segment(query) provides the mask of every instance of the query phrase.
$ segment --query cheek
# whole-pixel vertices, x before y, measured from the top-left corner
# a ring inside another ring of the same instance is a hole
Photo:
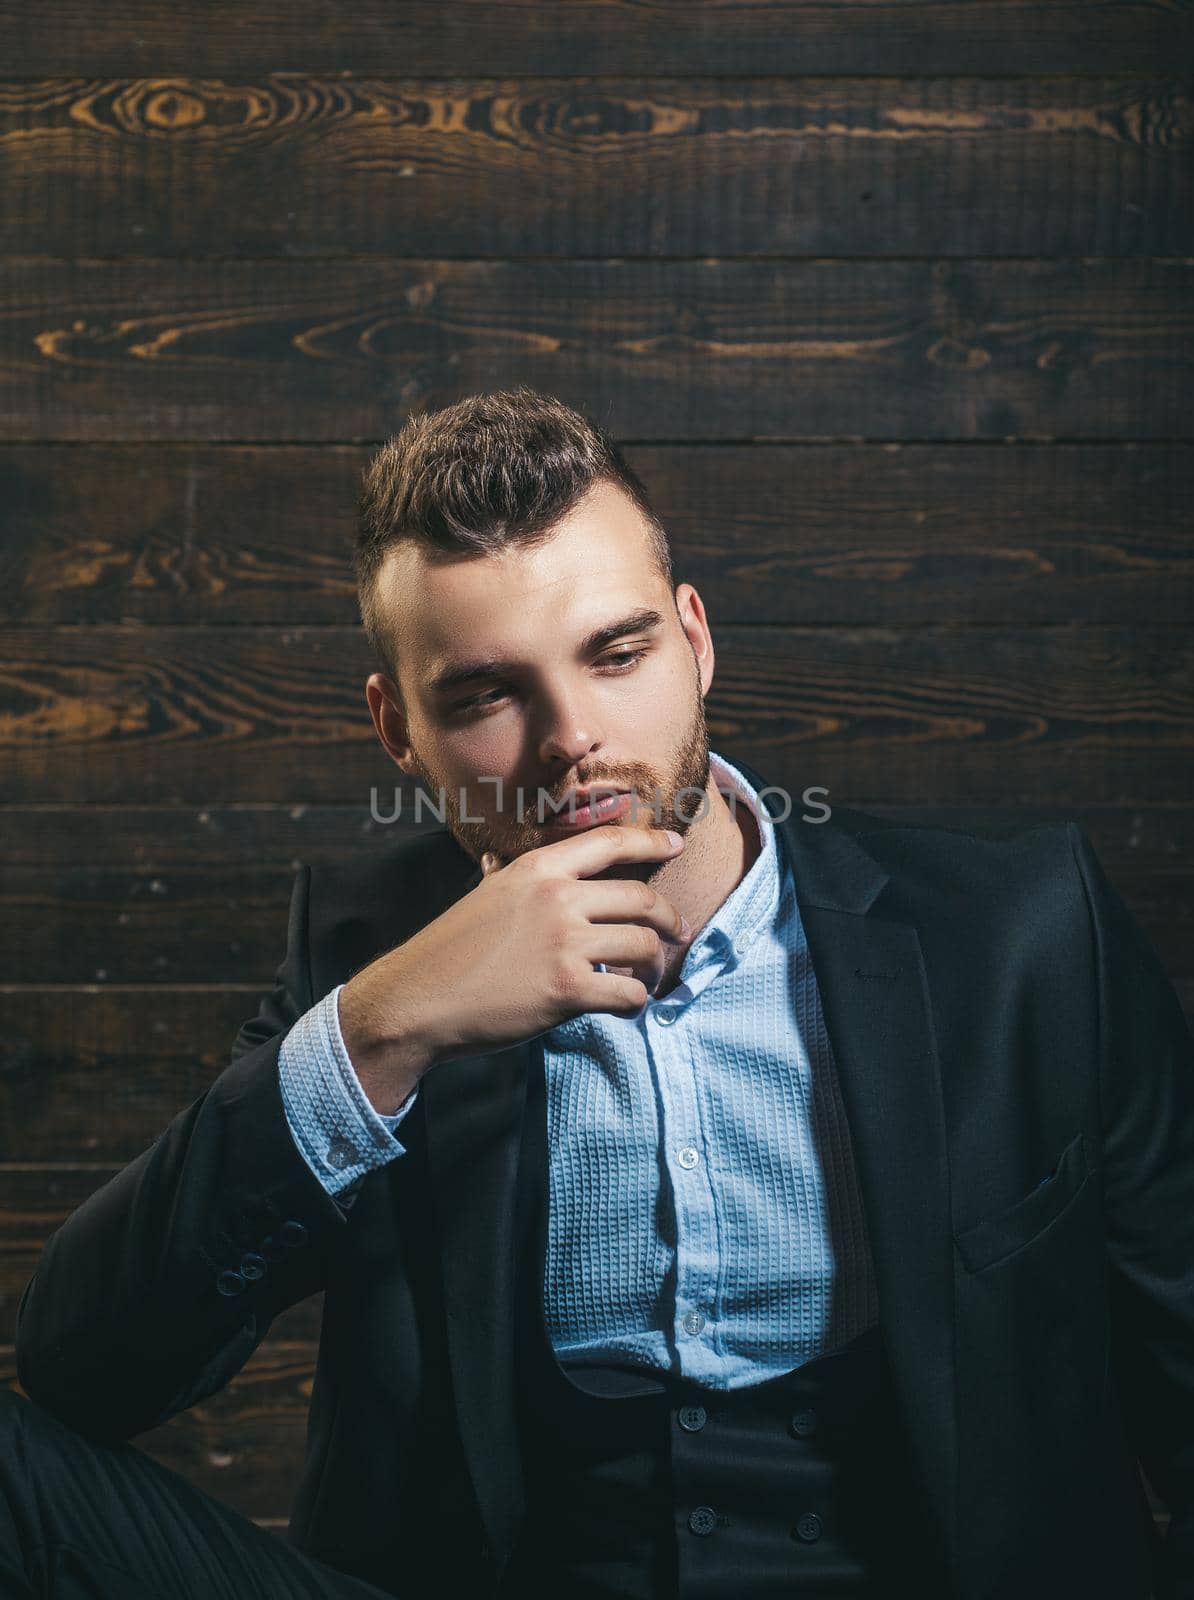
[[[694,685],[691,672],[682,670],[678,665],[670,664],[641,679],[636,697],[645,721],[655,728],[666,728],[684,724],[690,716]]]
[[[511,771],[519,746],[518,724],[501,716],[491,718],[465,732],[450,737],[441,743],[445,764],[457,777],[456,782],[467,782],[475,776],[504,777]]]

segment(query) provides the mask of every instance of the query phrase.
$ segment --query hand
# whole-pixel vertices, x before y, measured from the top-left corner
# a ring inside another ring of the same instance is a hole
[[[509,1047],[581,1013],[594,1011],[629,1016],[641,1009],[663,976],[668,944],[684,944],[691,932],[672,903],[640,880],[587,877],[619,863],[665,860],[678,855],[685,841],[661,829],[607,825],[531,850],[502,866],[491,854],[482,859],[483,881],[418,933],[353,976],[340,993],[340,1025],[349,1054],[371,1101],[387,1115],[397,1109],[424,1071],[441,1060]],[[597,973],[596,963],[629,970]]]

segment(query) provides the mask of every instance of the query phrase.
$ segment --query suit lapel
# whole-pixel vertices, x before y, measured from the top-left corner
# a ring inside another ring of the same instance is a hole
[[[429,1168],[443,1289],[449,1361],[462,1441],[482,1516],[493,1547],[504,1558],[512,1547],[523,1511],[514,1375],[515,1286],[514,1282],[515,1208],[520,1142],[532,1045],[525,1043],[501,1052],[440,1063],[422,1082]]]
[[[448,1358],[462,1444],[485,1528],[496,1554],[504,1560],[511,1550],[523,1512],[514,1382],[514,1298],[515,1198],[531,1045],[528,1041],[506,1050],[441,1062],[420,1082],[429,1177],[443,1293]],[[482,880],[481,868],[464,856],[470,869],[466,878],[453,877],[434,915],[472,890]]]
[[[953,1284],[951,1215],[944,1111],[924,961],[915,925],[876,908],[890,877],[848,832],[832,823],[802,823],[795,814],[779,824],[793,863],[797,896],[850,1128],[877,1280],[884,1336],[910,1452],[920,1471],[923,1496],[941,1531],[944,1558],[953,1562],[956,1517]],[[534,1041],[500,1052],[441,1064],[423,1080],[429,1163],[441,1254],[448,1342],[462,1437],[486,1526],[498,1547],[511,1547],[522,1515],[514,1369],[516,1203],[521,1129]],[[737,762],[757,789],[766,780]],[[480,880],[479,868],[463,888],[466,893]]]
[[[944,1560],[953,1561],[956,1532],[956,1435],[953,1268],[950,1191],[944,1107],[925,966],[916,926],[878,907],[890,876],[851,834],[831,823],[802,822],[797,810],[779,825],[792,859],[797,898],[850,1129],[877,1282],[884,1339],[911,1456],[920,1471],[922,1497],[938,1525]],[[764,781],[738,763],[758,788]]]

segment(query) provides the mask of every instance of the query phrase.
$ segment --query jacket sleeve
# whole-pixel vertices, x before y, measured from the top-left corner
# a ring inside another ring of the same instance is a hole
[[[1171,1520],[1162,1552],[1159,1593],[1194,1598],[1194,1044],[1177,997],[1157,955],[1106,876],[1085,833],[1069,823],[1071,841],[1089,904],[1098,971],[1099,1089],[1113,1366],[1129,1437],[1151,1485],[1167,1504]]]
[[[348,1210],[326,1192],[302,1157],[288,1123],[280,1091],[278,1056],[283,1037],[312,1005],[307,926],[310,868],[298,869],[291,896],[286,951],[272,989],[232,1044],[230,1066],[139,1155],[79,1206],[47,1240],[18,1305],[15,1338],[17,1378],[28,1397],[80,1431],[113,1443],[149,1429],[224,1386],[250,1356],[279,1312],[324,1288],[326,1262],[348,1224]]]

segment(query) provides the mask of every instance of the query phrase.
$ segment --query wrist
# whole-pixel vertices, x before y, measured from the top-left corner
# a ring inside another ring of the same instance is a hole
[[[393,1027],[358,976],[341,988],[337,1001],[338,1020],[345,1049],[366,1097],[379,1115],[394,1115],[404,1103],[435,1059],[432,1041],[412,1008],[405,1007],[400,1030]]]

